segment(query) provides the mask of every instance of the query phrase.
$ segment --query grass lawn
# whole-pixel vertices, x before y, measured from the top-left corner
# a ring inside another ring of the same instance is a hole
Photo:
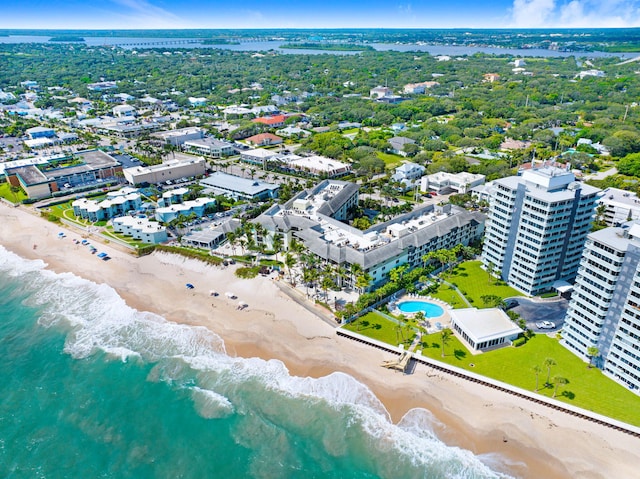
[[[385,162],[386,168],[394,168],[400,164],[405,158],[399,155],[390,154],[381,152],[376,152],[376,155]]]
[[[8,182],[0,183],[0,197],[4,198],[9,201],[13,203],[19,203],[28,198],[24,191],[20,187],[15,193],[11,191],[11,186]]]
[[[405,346],[409,346],[415,337],[415,332],[409,328],[403,326],[402,330],[398,330],[398,325],[376,312],[371,312],[362,316],[356,320],[342,327],[343,328],[383,342],[392,345],[404,344]]]
[[[457,292],[449,286],[441,283],[435,293],[430,293],[430,296],[441,300],[451,305],[453,309],[467,308],[468,306],[463,300]]]
[[[490,276],[485,270],[481,269],[481,261],[468,261],[458,265],[453,271],[447,272],[443,279],[450,283],[455,284],[466,297],[475,307],[480,308],[486,307],[481,298],[484,295],[494,295],[504,299],[513,296],[522,296],[522,294],[496,278]],[[448,302],[446,298],[441,298]]]
[[[545,358],[553,358],[557,364],[551,368],[551,383],[555,375],[568,379],[568,384],[559,386],[556,399],[621,421],[640,426],[640,397],[605,376],[596,368],[589,369],[585,363],[559,344],[558,340],[544,335],[536,335],[524,345],[518,348],[508,347],[477,355],[471,355],[464,345],[453,335],[445,348],[446,357],[442,357],[441,335],[438,333],[422,337],[422,355],[531,391],[536,390],[536,376],[532,368],[537,365],[543,370],[539,375],[539,394],[549,397],[553,396],[554,386],[545,386],[548,371],[544,365]]]

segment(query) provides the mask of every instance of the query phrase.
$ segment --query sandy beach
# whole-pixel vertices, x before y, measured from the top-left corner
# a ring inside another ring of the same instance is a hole
[[[538,478],[637,478],[640,461],[640,439],[501,392],[490,388],[436,372],[420,364],[410,376],[381,368],[381,361],[391,358],[389,354],[337,336],[334,328],[283,294],[273,280],[261,277],[244,281],[235,276],[232,268],[219,268],[166,253],[156,253],[139,259],[108,244],[99,246],[100,251],[107,251],[112,259],[104,263],[72,240],[82,240],[81,233],[46,221],[21,208],[12,208],[0,202],[0,244],[24,258],[45,260],[49,269],[58,272],[72,272],[91,281],[109,284],[135,309],[156,312],[171,321],[208,327],[224,339],[229,355],[282,360],[294,375],[318,377],[337,371],[349,374],[368,386],[386,406],[395,423],[411,408],[421,407],[431,411],[439,423],[435,432],[448,444],[471,450],[475,454],[497,454],[504,466],[501,470],[517,477]],[[237,308],[239,300],[250,305],[241,311]],[[224,292],[234,292],[236,299],[227,298]],[[214,298],[209,293],[211,289],[221,293]],[[191,291],[185,288],[186,282],[195,285]],[[59,231],[65,231],[67,237],[59,238]],[[96,238],[87,238],[96,245]]]

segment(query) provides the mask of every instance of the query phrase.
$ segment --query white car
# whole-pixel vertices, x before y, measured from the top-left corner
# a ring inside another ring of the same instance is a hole
[[[535,323],[536,327],[540,329],[551,329],[555,328],[555,324],[553,322],[547,321],[543,321]]]

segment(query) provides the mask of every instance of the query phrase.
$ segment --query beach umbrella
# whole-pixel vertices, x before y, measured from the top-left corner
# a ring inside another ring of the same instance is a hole
[[[209,291],[210,296],[218,296],[218,292],[214,290],[210,290],[210,293]]]
[[[190,289],[194,289],[194,285],[190,283],[187,283],[186,286],[186,288]]]
[[[225,295],[226,296],[231,299],[235,298],[236,297],[234,293],[230,292],[226,292]]]

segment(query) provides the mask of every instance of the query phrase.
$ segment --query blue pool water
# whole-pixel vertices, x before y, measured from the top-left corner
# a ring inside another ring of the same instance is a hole
[[[444,312],[443,308],[436,304],[424,301],[406,301],[398,304],[398,308],[404,313],[415,313],[421,311],[425,314],[426,317],[437,317],[441,316]]]

